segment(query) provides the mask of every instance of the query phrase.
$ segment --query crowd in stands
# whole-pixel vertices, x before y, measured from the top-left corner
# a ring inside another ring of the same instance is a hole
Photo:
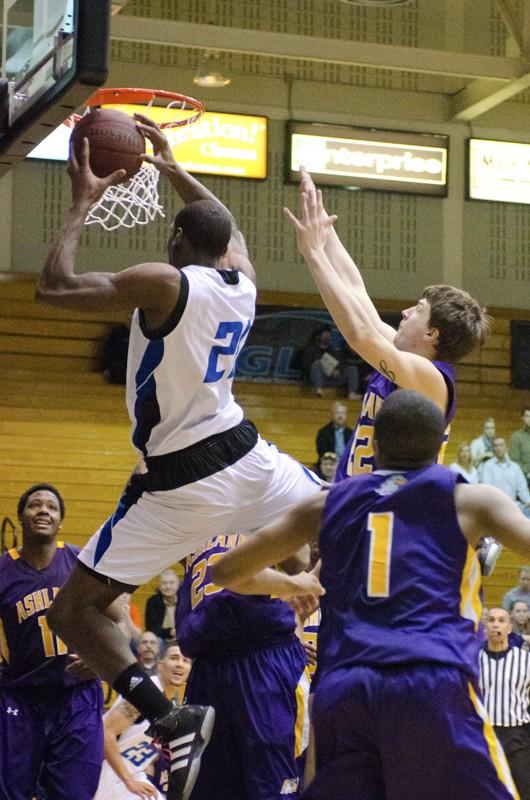
[[[362,373],[361,369],[362,361],[346,344],[342,338],[337,342],[333,340],[336,334],[330,326],[324,326],[316,331],[312,336],[310,341],[296,357],[296,362],[302,372],[303,379],[314,391],[317,396],[322,397],[324,388],[332,388],[345,387],[348,399],[356,399],[360,398],[361,381]]]
[[[450,469],[460,474],[470,483],[482,483],[494,486],[509,495],[519,506],[526,516],[530,516],[530,493],[529,489],[530,473],[530,407],[525,407],[522,412],[522,427],[511,434],[508,446],[505,437],[497,434],[495,421],[491,416],[484,421],[482,433],[470,442],[463,442],[458,447],[456,461],[449,465]]]

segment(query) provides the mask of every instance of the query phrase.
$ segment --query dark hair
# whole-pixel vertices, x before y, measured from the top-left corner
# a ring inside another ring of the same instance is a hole
[[[223,256],[227,249],[231,237],[232,227],[232,219],[230,214],[222,205],[211,200],[198,200],[188,204],[176,214],[174,221],[174,230],[181,227],[184,235],[197,251],[216,258]]]
[[[385,467],[414,468],[435,461],[442,443],[445,426],[444,416],[437,405],[417,391],[400,389],[393,392],[387,397],[375,418],[374,427],[374,437],[377,442]]]
[[[518,603],[522,603],[526,605],[528,610],[530,610],[530,606],[528,602],[524,600],[520,599],[515,599],[517,600],[512,600],[510,603],[510,607],[509,609],[511,613],[514,609],[516,604]]]
[[[456,363],[477,346],[482,346],[490,332],[491,320],[484,309],[467,292],[448,285],[433,285],[425,288],[422,297],[430,304],[430,317],[429,324],[433,327],[438,329],[439,335],[437,346],[437,355],[440,360],[452,363]]]
[[[48,491],[56,496],[59,506],[61,520],[63,520],[65,515],[65,506],[64,501],[60,493],[53,485],[46,483],[40,483],[31,486],[23,493],[19,499],[17,507],[17,515],[20,519],[22,515],[28,498],[34,493],[38,491]]]
[[[180,647],[180,642],[176,639],[166,641],[162,641],[159,652],[157,656],[157,660],[162,661],[165,657],[168,650],[173,647]],[[182,655],[186,655],[183,652]]]

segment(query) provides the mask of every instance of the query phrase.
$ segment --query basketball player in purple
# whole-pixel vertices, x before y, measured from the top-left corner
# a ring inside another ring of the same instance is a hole
[[[333,225],[337,217],[328,215],[323,205],[321,192],[316,190],[310,175],[301,169],[301,218],[297,219],[287,208],[283,210],[296,231],[298,247],[311,272],[324,301],[336,324],[350,346],[377,371],[367,386],[357,426],[339,464],[335,481],[373,470],[373,425],[375,416],[385,398],[398,387],[420,391],[436,403],[445,415],[446,426],[450,423],[455,411],[454,364],[477,346],[483,343],[489,331],[489,320],[483,309],[468,293],[451,286],[441,285],[427,287],[415,306],[405,309],[398,330],[383,322],[369,296],[360,271],[342,244]]]
[[[322,592],[322,621],[319,634],[317,684],[313,709],[316,745],[316,776],[303,795],[304,800],[503,800],[518,797],[505,756],[484,711],[478,687],[478,628],[482,612],[479,565],[474,547],[486,528],[502,542],[527,557],[530,553],[530,522],[507,496],[486,485],[470,485],[449,470],[435,463],[446,423],[439,408],[424,396],[411,390],[397,390],[388,397],[375,419],[374,446],[377,470],[334,485],[329,491],[299,504],[279,523],[267,527],[239,548],[223,556],[211,569],[214,582],[241,592],[272,592],[282,597]],[[319,587],[314,575],[285,576],[267,567],[319,536],[322,567]]]
[[[291,607],[281,600],[260,596],[244,596],[222,589],[211,581],[211,566],[221,555],[239,544],[243,537],[235,534],[210,538],[201,549],[187,558],[185,576],[180,588],[176,620],[177,636],[183,652],[194,660],[186,691],[186,702],[211,705],[216,709],[216,723],[210,743],[203,757],[201,770],[190,800],[277,800],[297,797],[299,784],[297,760],[307,744],[306,702],[309,685],[305,651],[295,633],[295,616]]]
[[[10,549],[0,557],[0,649],[2,660],[0,671],[0,800],[30,800],[35,792],[37,781],[49,800],[91,800],[97,788],[103,756],[103,733],[102,720],[103,698],[100,684],[50,630],[45,618],[53,599],[70,575],[77,560],[78,548],[56,540],[64,515],[64,503],[58,491],[48,484],[38,484],[29,488],[19,499],[18,513],[23,535],[22,549]]]
[[[342,244],[333,226],[337,217],[328,215],[323,205],[321,192],[317,191],[309,174],[301,169],[301,219],[297,219],[288,209],[283,210],[296,231],[298,247],[310,270],[325,303],[339,329],[350,346],[376,370],[369,381],[362,403],[360,415],[352,436],[340,460],[335,477],[336,481],[374,470],[373,432],[374,419],[384,399],[398,387],[419,391],[434,401],[444,413],[446,429],[438,460],[442,463],[456,404],[454,376],[454,365],[473,349],[483,344],[489,332],[489,319],[484,310],[468,293],[452,286],[438,285],[427,287],[416,305],[404,310],[398,330],[383,322],[369,296],[359,269]],[[498,544],[487,537],[480,545],[480,558],[484,574],[491,574],[500,551]]]

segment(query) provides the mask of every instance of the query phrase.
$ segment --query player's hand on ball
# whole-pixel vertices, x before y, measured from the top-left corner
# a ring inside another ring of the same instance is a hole
[[[83,138],[81,153],[78,160],[73,147],[71,149],[67,169],[72,185],[72,198],[74,203],[84,203],[90,206],[100,198],[109,186],[122,182],[127,172],[122,168],[105,177],[98,177],[92,172],[89,162],[90,151],[88,138]]]
[[[148,117],[139,113],[135,113],[134,117],[137,122],[137,126],[144,136],[149,139],[153,147],[153,155],[144,154],[144,160],[154,165],[162,174],[166,174],[173,166],[175,162],[170,145],[166,136],[159,126]]]

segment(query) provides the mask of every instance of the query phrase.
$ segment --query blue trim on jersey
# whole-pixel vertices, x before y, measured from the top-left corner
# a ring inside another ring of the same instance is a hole
[[[318,480],[314,474],[308,468],[301,464],[300,465],[303,471],[310,480],[314,483],[321,487],[322,487],[322,481]]]
[[[161,362],[164,354],[164,339],[150,340],[147,346],[135,377],[136,393],[136,399],[134,409],[134,414],[137,424],[131,439],[137,448],[147,455],[146,445],[153,429],[161,420],[160,408],[156,394],[156,381],[154,372]]]

